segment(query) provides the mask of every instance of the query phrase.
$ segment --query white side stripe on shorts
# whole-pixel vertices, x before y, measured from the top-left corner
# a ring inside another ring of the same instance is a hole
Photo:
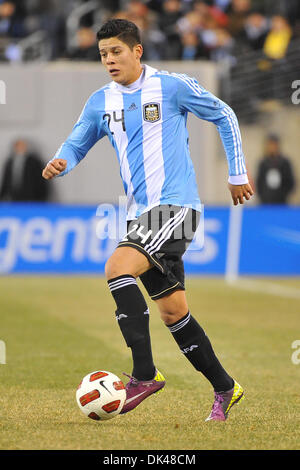
[[[144,247],[146,251],[151,250],[152,250],[160,243],[161,239],[165,237],[166,231],[168,231],[171,225],[172,224],[182,217],[182,216],[184,212],[184,208],[182,208],[174,217],[169,219],[161,228],[154,237],[149,244],[148,244]]]
[[[149,254],[153,254],[153,253],[158,251],[164,242],[168,240],[171,236],[177,226],[181,224],[185,218],[187,214],[189,209],[188,208],[184,208],[183,210],[174,217],[169,225],[162,234],[160,238],[157,241],[153,247],[152,245],[148,251]]]
[[[148,248],[152,246],[161,235],[164,230],[171,224],[173,220],[182,214],[183,210],[182,208],[173,218],[168,219],[168,220],[161,228],[156,234],[149,244],[148,243],[145,247],[146,252]]]

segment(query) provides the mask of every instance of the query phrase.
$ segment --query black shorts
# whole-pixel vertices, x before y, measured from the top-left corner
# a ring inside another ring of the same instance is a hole
[[[185,278],[184,267],[182,257],[192,240],[196,231],[200,218],[200,212],[190,208],[170,205],[161,205],[154,208],[143,214],[137,219],[128,222],[127,227],[128,231],[126,235],[118,245],[118,247],[126,246],[133,247],[145,255],[153,266],[153,267],[141,275],[140,278],[150,297],[154,300],[161,298],[176,290],[185,290],[184,283]]]

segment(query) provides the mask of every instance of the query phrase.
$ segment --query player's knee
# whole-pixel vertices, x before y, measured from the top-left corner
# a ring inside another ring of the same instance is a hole
[[[180,320],[187,314],[189,310],[184,290],[177,290],[169,295],[157,300],[156,302],[160,312],[161,318],[166,325],[170,325]]]
[[[174,315],[172,313],[166,312],[160,312],[160,314],[162,321],[166,324],[164,325],[169,325],[174,323],[176,321],[173,321]]]
[[[178,321],[185,316],[187,312],[184,311],[180,309],[181,310],[175,309],[162,309],[161,311],[160,309],[160,314],[162,321],[166,324],[164,325],[169,325],[173,324]]]
[[[107,280],[109,280],[122,275],[130,275],[134,277],[138,277],[151,267],[150,263],[146,257],[138,251],[134,249],[126,247],[121,248],[116,250],[107,261],[105,267],[105,273]]]
[[[123,263],[121,259],[115,259],[112,255],[112,257],[108,259],[105,265],[105,275],[107,280],[113,279],[119,276],[127,274],[127,275],[131,275],[135,277],[135,272],[131,269],[130,268],[126,262],[126,260],[125,259]]]
[[[107,280],[113,279],[114,278],[120,275],[120,266],[115,262],[113,258],[109,258],[106,263],[105,266],[105,275]]]

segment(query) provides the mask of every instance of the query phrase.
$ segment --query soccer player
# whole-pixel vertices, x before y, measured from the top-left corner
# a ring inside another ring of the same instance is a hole
[[[190,157],[186,125],[187,113],[191,112],[200,118],[212,122],[217,126],[227,157],[229,169],[229,180],[228,185],[234,205],[242,204],[252,196],[253,191],[248,181],[237,118],[230,107],[199,85],[196,80],[185,75],[160,71],[141,63],[143,49],[138,29],[134,23],[121,19],[113,19],[105,23],[97,34],[99,49],[102,62],[112,81],[91,95],[70,135],[44,169],[43,176],[47,179],[70,172],[86,155],[90,148],[102,137],[107,136],[116,151],[120,166],[120,171],[127,197],[128,232],[106,263],[105,272],[110,290],[116,304],[116,317],[127,346],[132,349],[133,369],[126,387],[126,401],[121,413],[125,413],[134,409],[146,398],[164,387],[165,379],[157,369],[153,360],[149,330],[149,311],[145,300],[136,280],[139,276],[149,295],[157,304],[161,317],[187,360],[210,381],[214,390],[214,403],[207,420],[225,421],[232,406],[243,397],[243,389],[224,369],[215,354],[209,339],[189,310],[185,294],[183,256],[196,231],[200,215],[200,204],[193,165]]]

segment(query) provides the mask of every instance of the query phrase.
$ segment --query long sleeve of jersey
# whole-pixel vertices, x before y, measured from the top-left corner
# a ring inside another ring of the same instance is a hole
[[[67,160],[67,169],[58,176],[62,176],[68,173],[85,157],[88,152],[95,144],[99,140],[106,134],[104,127],[102,123],[103,121],[97,116],[95,104],[95,93],[89,99],[84,107],[82,112],[78,120],[74,126],[71,133],[58,150],[52,160],[57,158],[61,158]]]
[[[227,159],[229,171],[229,181],[236,184],[243,184],[248,182],[247,173],[244,156],[242,149],[241,135],[237,118],[234,112],[227,104],[199,85],[196,80],[185,75],[176,74],[178,86],[177,98],[178,102],[178,106],[181,112],[191,112],[201,119],[211,122],[215,124],[220,135]]]

